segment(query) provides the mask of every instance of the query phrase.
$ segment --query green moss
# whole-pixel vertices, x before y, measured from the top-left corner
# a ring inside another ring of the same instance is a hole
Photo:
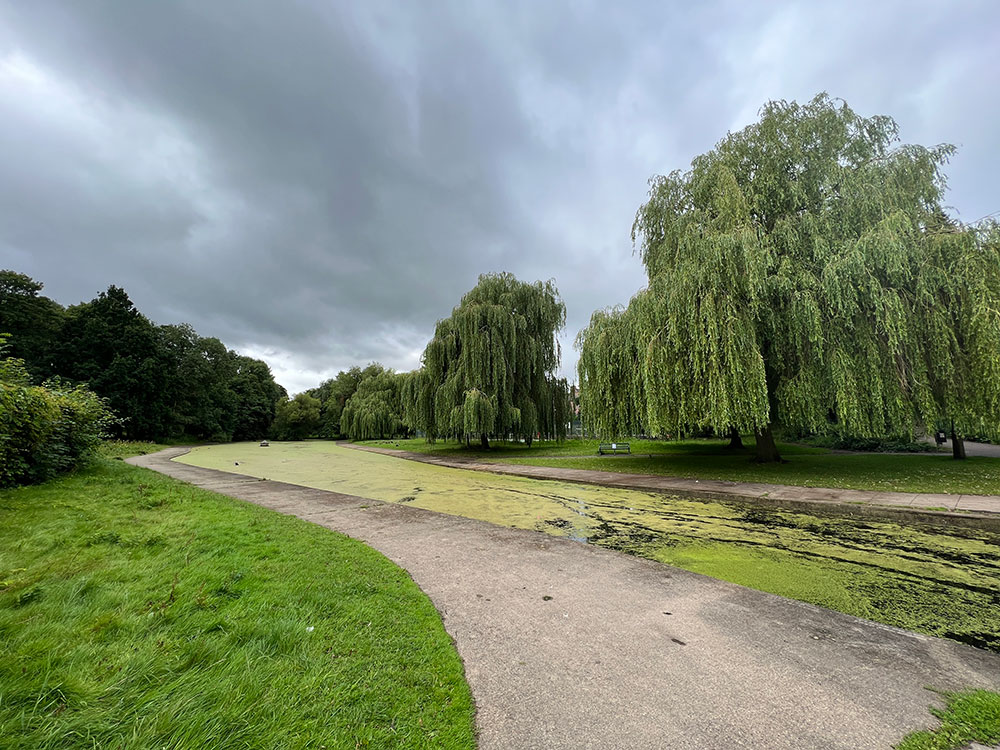
[[[263,449],[252,443],[198,448],[180,460],[188,463],[274,479],[479,519],[500,525],[533,530],[621,550],[722,579],[916,631],[957,639],[1000,651],[1000,535],[966,530],[912,527],[893,523],[831,518],[753,506],[668,497],[659,494],[489,474],[446,468],[340,447],[325,442],[277,443]]]

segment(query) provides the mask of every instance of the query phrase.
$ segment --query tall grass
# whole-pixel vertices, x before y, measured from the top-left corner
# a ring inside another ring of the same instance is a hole
[[[427,747],[466,748],[474,746],[472,704],[459,659],[431,603],[404,572],[376,552],[351,539],[304,522],[202,490],[117,462],[106,460],[76,474],[38,486],[0,492],[0,745],[6,748],[350,748]]]

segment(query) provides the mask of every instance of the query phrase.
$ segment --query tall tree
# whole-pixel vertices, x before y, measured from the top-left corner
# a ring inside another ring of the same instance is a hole
[[[336,377],[325,381],[319,386],[308,391],[309,394],[319,399],[321,403],[321,417],[320,436],[328,438],[338,438],[346,435],[347,431],[341,428],[341,415],[348,400],[353,396],[362,380],[372,377],[382,372],[384,368],[378,363],[370,363],[366,368],[354,367],[338,373]]]
[[[232,439],[237,415],[237,396],[232,387],[236,372],[235,356],[217,339],[200,337],[190,325],[159,326],[158,332],[167,369],[165,393],[168,409],[165,426],[174,438],[187,435],[204,440],[228,441]]]
[[[400,391],[405,375],[397,374],[378,365],[370,365],[364,372],[355,392],[347,401],[342,411],[340,422],[342,432],[352,439],[361,440],[391,437],[405,431],[405,426],[402,419],[402,406],[400,402]]]
[[[275,382],[269,366],[263,361],[231,353],[235,370],[230,387],[236,398],[232,440],[254,440],[262,438],[268,433],[275,419],[278,404],[287,400],[287,394],[284,388]]]
[[[64,310],[58,303],[39,294],[43,288],[43,284],[23,274],[10,270],[0,270],[0,333],[11,334],[8,346],[10,356],[24,361],[26,369],[37,382],[53,374],[52,355],[60,326],[63,320]]]
[[[421,406],[410,411],[421,414],[428,437],[478,435],[483,447],[488,447],[490,436],[522,435],[529,439],[542,430],[557,436],[560,429],[549,416],[553,403],[553,374],[558,365],[560,353],[556,333],[565,325],[565,307],[552,281],[528,284],[507,273],[480,275],[478,285],[465,295],[450,317],[438,322],[434,336],[425,349],[423,360],[427,381],[413,391],[421,396]],[[430,391],[433,395],[433,414],[429,410]]]
[[[899,145],[895,121],[883,115],[864,119],[844,104],[821,94],[805,105],[775,101],[762,108],[760,121],[721,140],[713,150],[693,160],[690,170],[652,178],[649,199],[638,211],[632,233],[649,276],[648,289],[634,299],[625,317],[634,316],[634,324],[621,334],[634,337],[634,344],[615,343],[618,358],[635,349],[645,398],[631,419],[640,419],[656,433],[710,427],[722,435],[735,429],[756,434],[758,460],[780,460],[772,435],[773,424],[860,436],[911,434],[915,425],[929,427],[936,419],[953,418],[960,427],[994,435],[998,429],[998,303],[996,246],[968,228],[943,222],[944,164],[954,148]],[[592,364],[601,361],[599,321],[582,335],[581,379],[597,389],[585,398],[601,424],[603,403],[614,386]]]
[[[273,433],[279,440],[301,440],[314,435],[320,424],[320,401],[306,393],[301,393],[289,400],[285,400],[278,404],[273,427]]]
[[[589,326],[578,334],[575,345],[580,352],[578,363],[578,375],[580,379],[580,409],[586,429],[606,438],[622,437],[643,434],[646,408],[645,383],[639,364],[644,356],[635,328],[637,311],[640,301],[635,299],[627,308],[619,307],[593,312]]]
[[[123,435],[130,438],[148,439],[167,434],[170,418],[167,397],[167,364],[157,331],[151,322],[137,310],[124,290],[115,286],[111,286],[92,301],[69,308],[65,322],[61,329],[54,359],[56,372],[73,380],[86,383],[98,394],[107,399],[114,412],[123,418]]]

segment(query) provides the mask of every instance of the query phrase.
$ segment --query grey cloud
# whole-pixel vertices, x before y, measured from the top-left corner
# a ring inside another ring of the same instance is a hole
[[[0,2],[0,145],[7,161],[0,177],[0,262],[38,278],[64,304],[88,299],[112,282],[123,285],[154,321],[190,321],[199,332],[266,357],[293,392],[340,368],[377,359],[397,368],[411,367],[434,327],[482,272],[508,269],[524,279],[555,278],[568,307],[563,370],[573,372],[572,339],[595,308],[627,301],[645,279],[629,243],[629,229],[650,175],[682,167],[726,133],[747,123],[768,98],[807,98],[824,88],[863,112],[897,116],[909,141],[957,141],[963,148],[952,166],[952,201],[967,219],[1000,208],[992,177],[998,169],[997,102],[983,92],[1000,69],[990,31],[1000,18],[992,4],[705,3],[691,8],[659,3],[516,3],[135,2]]]

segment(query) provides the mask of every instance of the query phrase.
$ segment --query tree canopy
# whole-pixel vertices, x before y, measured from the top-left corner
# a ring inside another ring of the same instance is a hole
[[[402,407],[399,399],[403,376],[374,363],[363,371],[355,391],[346,402],[343,408],[340,421],[341,431],[352,439],[363,440],[392,437],[405,431],[402,419]]]
[[[333,378],[326,380],[319,386],[306,392],[321,401],[321,423],[318,431],[319,437],[332,438],[347,436],[348,432],[341,424],[342,413],[348,401],[354,394],[363,380],[373,377],[384,371],[382,365],[373,362],[363,368],[356,366],[340,372]]]
[[[954,147],[899,144],[897,124],[888,116],[860,117],[844,103],[820,94],[806,105],[782,101],[766,104],[758,122],[725,137],[710,151],[694,159],[689,170],[652,178],[648,201],[637,212],[632,235],[647,271],[648,285],[626,308],[597,313],[578,339],[584,414],[592,430],[611,435],[641,429],[654,434],[703,428],[754,431],[761,460],[778,459],[770,433],[773,424],[814,432],[831,430],[854,436],[904,435],[942,419],[954,419],[963,429],[990,436],[1000,431],[1000,265],[996,227],[968,228],[949,218],[944,208],[944,166]]]
[[[52,300],[40,294],[43,284],[25,275],[9,270],[0,270],[0,332],[9,334],[8,348],[10,357],[22,359],[30,374],[38,381],[52,374],[52,364],[49,360],[51,345],[63,321],[64,309]]]
[[[478,284],[464,296],[449,318],[438,321],[434,335],[423,353],[423,368],[404,382],[404,417],[413,428],[424,430],[429,437],[477,435],[486,447],[491,436],[520,435],[530,440],[536,433],[564,436],[568,397],[565,381],[554,378],[560,355],[556,333],[565,325],[565,307],[553,282],[522,283],[509,273],[480,275]]]
[[[282,440],[302,440],[315,434],[320,424],[320,401],[307,393],[299,393],[294,398],[282,400],[277,406],[272,431],[276,438]]]
[[[188,436],[199,439],[221,440],[262,438],[273,422],[276,404],[285,394],[264,362],[241,356],[225,347],[217,338],[202,338],[188,325],[156,326],[137,309],[124,289],[112,285],[92,301],[66,308],[39,294],[43,284],[13,271],[0,271],[0,333],[10,333],[11,352],[24,360],[26,370],[36,383],[55,375],[73,383],[84,383],[101,396],[122,420],[112,428],[125,437],[141,439]]]

